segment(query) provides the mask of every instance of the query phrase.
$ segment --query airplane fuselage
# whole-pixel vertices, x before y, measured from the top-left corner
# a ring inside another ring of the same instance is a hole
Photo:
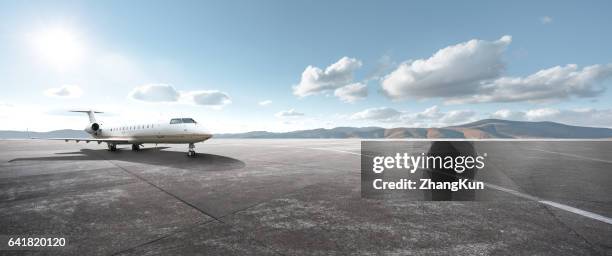
[[[160,124],[148,123],[150,124],[125,125],[127,126],[108,127],[100,126],[101,129],[93,133],[92,136],[97,139],[120,139],[126,141],[122,143],[120,142],[114,144],[132,144],[155,143],[195,143],[204,141],[212,137],[212,134],[207,131],[198,124],[196,123],[182,123],[170,124],[166,123]]]
[[[84,130],[94,138],[51,138],[51,140],[57,140],[74,141],[78,142],[83,141],[87,143],[91,142],[106,143],[108,147],[109,151],[117,151],[117,145],[122,144],[132,144],[132,150],[138,151],[141,145],[147,143],[152,143],[156,144],[160,143],[189,144],[188,156],[192,157],[196,156],[195,149],[195,143],[204,141],[211,138],[212,134],[206,130],[192,118],[173,118],[167,123],[147,123],[119,126],[111,126],[107,127],[98,123],[94,115],[96,113],[102,113],[92,110],[75,110],[71,112],[80,112],[88,114],[90,123]]]

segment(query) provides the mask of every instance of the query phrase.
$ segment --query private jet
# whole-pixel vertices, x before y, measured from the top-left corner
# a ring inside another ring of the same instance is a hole
[[[195,147],[195,143],[202,142],[211,138],[212,134],[207,131],[192,118],[172,118],[166,123],[148,123],[120,126],[104,127],[96,121],[95,114],[104,112],[88,110],[73,110],[72,112],[77,112],[86,113],[89,118],[89,125],[83,130],[94,138],[52,138],[52,140],[76,141],[77,143],[81,141],[88,143],[93,141],[99,144],[106,143],[109,151],[117,151],[117,145],[124,144],[131,144],[134,151],[138,151],[143,144],[148,143],[188,144],[188,157],[196,157]]]

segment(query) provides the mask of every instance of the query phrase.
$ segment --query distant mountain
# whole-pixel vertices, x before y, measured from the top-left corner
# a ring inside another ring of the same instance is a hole
[[[349,127],[338,127],[331,129],[316,129],[277,133],[264,131],[255,131],[243,133],[221,134],[215,134],[214,138],[261,138],[265,139],[288,138],[362,138],[366,139],[421,138],[612,138],[612,129],[574,126],[551,122],[535,122],[513,121],[494,119],[486,119],[461,125],[438,128],[413,128]],[[90,136],[82,130],[58,130],[47,132],[0,131],[0,139],[47,138],[69,137],[82,138]]]
[[[553,122],[535,122],[513,121],[494,119],[485,119],[476,122],[450,127],[447,129],[453,129],[462,132],[466,138],[612,138],[612,129],[606,128],[583,127],[567,125]]]
[[[82,130],[75,130],[65,129],[63,130],[57,130],[46,132],[38,132],[16,131],[0,131],[0,139],[16,139],[39,138],[44,138],[42,139],[51,138],[61,138],[65,137],[72,138],[87,138],[91,136]]]
[[[574,126],[551,122],[538,122],[512,121],[496,119],[486,119],[475,122],[461,125],[438,128],[392,128],[370,127],[357,128],[351,127],[339,127],[331,129],[316,129],[277,133],[262,131],[257,131],[244,133],[224,134],[216,134],[215,138],[364,138],[368,139],[397,138],[509,138],[612,138],[612,129]]]

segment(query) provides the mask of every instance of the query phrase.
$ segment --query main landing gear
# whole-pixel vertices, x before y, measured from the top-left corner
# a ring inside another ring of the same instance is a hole
[[[132,144],[132,149],[133,151],[137,151],[140,150],[140,145],[138,144]]]
[[[108,150],[111,151],[116,151],[117,149],[116,145],[115,144],[111,144],[109,143],[106,145],[108,146]]]
[[[189,143],[189,150],[187,155],[189,156],[187,157],[194,157],[196,156],[195,147],[194,143]]]

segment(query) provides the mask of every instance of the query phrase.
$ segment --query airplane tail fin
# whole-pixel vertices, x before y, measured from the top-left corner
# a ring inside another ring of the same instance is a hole
[[[96,123],[96,121],[94,113],[102,113],[104,112],[89,110],[72,110],[69,112],[74,112],[87,113],[89,118],[90,123]]]

